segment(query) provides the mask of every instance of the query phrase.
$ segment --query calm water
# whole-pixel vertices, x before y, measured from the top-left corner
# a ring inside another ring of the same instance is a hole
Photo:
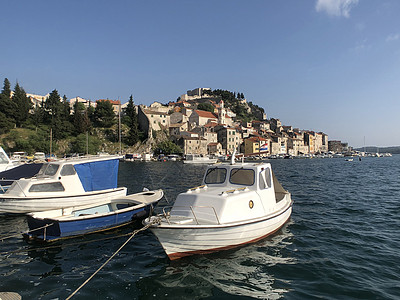
[[[284,187],[290,191],[295,202],[291,220],[277,234],[260,242],[237,249],[203,256],[194,256],[171,262],[167,258],[155,237],[148,231],[139,234],[101,271],[72,299],[248,299],[252,298],[271,299],[400,299],[400,155],[386,158],[366,158],[361,161],[348,162],[343,159],[277,160],[271,161],[274,171]],[[98,234],[57,243],[53,248],[43,249],[41,245],[27,243],[19,236],[0,242],[0,291],[14,291],[22,295],[23,299],[65,299],[91,275],[126,241],[127,236],[121,236],[132,231],[133,226],[105,234]],[[178,193],[200,184],[204,170],[204,166],[192,166],[179,163],[135,163],[120,164],[119,185],[127,186],[130,193],[137,192],[144,188],[163,188],[166,194],[160,205],[167,205],[166,200],[172,202]],[[24,217],[0,216],[0,237],[7,236],[27,230],[27,225]]]

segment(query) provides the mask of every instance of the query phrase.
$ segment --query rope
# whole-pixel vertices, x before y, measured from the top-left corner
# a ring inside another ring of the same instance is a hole
[[[111,259],[115,257],[130,240],[138,233],[147,229],[158,221],[156,218],[155,220],[151,222],[145,226],[140,229],[134,231],[131,235],[120,247],[113,255],[96,270],[87,280],[83,283],[69,296],[65,299],[67,300],[71,299],[74,295],[92,279],[99,271],[111,261]]]
[[[54,245],[50,246],[33,248],[27,250],[30,251],[38,251],[50,249],[55,248],[72,246],[86,244],[113,239],[117,238],[131,235],[133,233],[126,233],[119,235],[113,236],[106,238],[97,239],[89,241],[85,241],[73,243],[64,244],[60,245]],[[20,249],[22,250],[18,250],[3,252],[1,252],[0,255],[5,255],[19,253],[25,252],[27,249]]]
[[[23,232],[13,235],[10,236],[0,237],[0,240],[3,241],[6,239],[20,236],[22,234],[26,234],[42,229],[46,228],[55,224],[53,223],[49,224],[48,224],[38,228],[31,230],[30,230]]]

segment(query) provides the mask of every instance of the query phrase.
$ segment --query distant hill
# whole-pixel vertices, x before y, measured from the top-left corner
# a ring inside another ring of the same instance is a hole
[[[379,153],[385,153],[400,154],[400,146],[382,147],[371,146],[367,146],[366,148],[365,146],[365,151],[371,153],[375,153],[379,151]],[[354,150],[360,151],[364,151],[364,147],[360,148],[358,148]]]

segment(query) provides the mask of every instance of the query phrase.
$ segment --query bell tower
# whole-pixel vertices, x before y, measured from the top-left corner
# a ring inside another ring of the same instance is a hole
[[[226,111],[224,107],[224,103],[222,99],[219,104],[218,113],[218,122],[221,124],[226,124]]]

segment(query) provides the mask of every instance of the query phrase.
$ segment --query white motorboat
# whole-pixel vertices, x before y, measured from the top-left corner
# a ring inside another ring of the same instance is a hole
[[[117,198],[126,195],[127,191],[126,187],[117,187],[118,172],[119,160],[122,156],[110,155],[108,156],[92,156],[59,160],[52,162],[44,163],[38,173],[33,178],[22,178],[13,182],[6,192],[0,195],[0,213],[25,213],[56,209],[66,207],[96,203],[100,200]]]
[[[208,156],[206,156],[198,154],[188,154],[187,153],[186,158],[183,162],[183,163],[190,164],[212,164],[217,162],[217,158],[211,158]]]
[[[151,224],[150,229],[156,236],[170,259],[175,259],[194,254],[202,254],[232,248],[259,240],[279,230],[288,220],[292,211],[292,202],[290,193],[284,189],[275,177],[269,163],[244,163],[234,164],[216,164],[208,166],[203,181],[203,185],[179,194],[172,208],[165,208],[162,214],[150,217],[144,220],[144,225]]]
[[[1,172],[17,167],[15,166],[19,166],[21,163],[18,161],[14,161],[9,158],[7,154],[1,146],[0,147],[0,172]]]

